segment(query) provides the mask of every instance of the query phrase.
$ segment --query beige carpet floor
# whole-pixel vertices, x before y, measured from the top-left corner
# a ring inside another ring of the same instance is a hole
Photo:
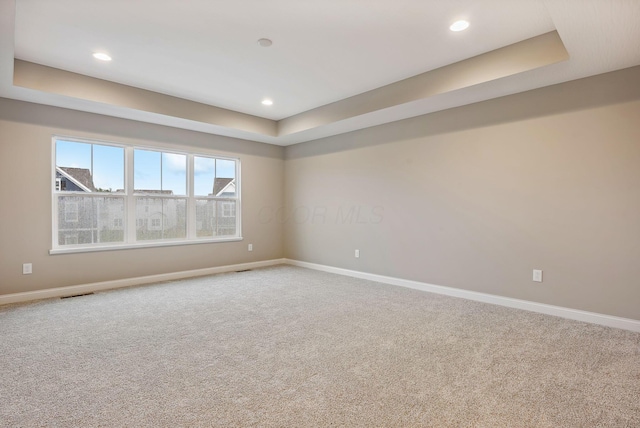
[[[275,267],[110,291],[87,296],[0,307],[0,427],[246,427],[352,427],[640,427],[640,334],[288,266]]]

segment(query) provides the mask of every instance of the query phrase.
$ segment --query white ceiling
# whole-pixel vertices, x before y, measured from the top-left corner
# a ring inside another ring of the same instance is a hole
[[[1,0],[0,16],[4,15],[0,29],[0,96],[50,104],[284,145],[343,132],[640,64],[640,0],[233,0],[121,0],[99,1],[75,0],[15,0]],[[571,58],[567,61],[444,94],[286,136],[260,136],[143,112],[63,97],[13,86],[12,71],[15,58],[277,121],[331,103],[554,30],[558,32]],[[469,30],[453,34],[447,27],[458,18],[471,21]],[[114,59],[107,64],[90,57],[95,51],[108,52]],[[256,42],[263,37],[273,40],[271,48],[261,48]],[[273,99],[274,105],[266,108],[259,102],[265,97]]]

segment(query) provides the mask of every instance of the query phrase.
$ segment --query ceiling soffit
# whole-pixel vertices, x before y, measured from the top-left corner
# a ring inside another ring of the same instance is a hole
[[[554,31],[507,46],[376,89],[277,121],[267,119],[100,79],[16,59],[14,63],[14,86],[126,108],[148,113],[202,123],[264,137],[283,137],[383,110],[390,109],[400,105],[473,86],[567,60],[569,56],[557,32]]]

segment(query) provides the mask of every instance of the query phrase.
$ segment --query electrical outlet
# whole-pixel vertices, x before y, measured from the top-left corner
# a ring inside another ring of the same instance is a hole
[[[253,251],[253,246],[252,244],[248,244],[248,251]]]
[[[32,273],[32,263],[24,263],[23,266],[23,275],[33,274]]]
[[[355,251],[355,258],[359,258],[360,256],[360,251],[361,250],[357,249]]]
[[[542,282],[542,270],[533,269],[533,276],[532,280],[535,282]]]

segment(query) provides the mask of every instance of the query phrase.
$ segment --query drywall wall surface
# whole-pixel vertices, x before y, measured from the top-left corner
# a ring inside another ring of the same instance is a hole
[[[152,275],[281,258],[283,254],[282,224],[262,224],[258,215],[263,206],[283,203],[283,151],[281,147],[93,114],[5,99],[0,99],[0,180],[3,184],[0,188],[0,294],[6,294]],[[50,255],[52,230],[51,188],[52,184],[52,134],[161,148],[173,147],[196,152],[237,157],[241,160],[242,212],[243,241],[134,249],[74,254]],[[33,263],[33,275],[22,275],[22,263]],[[253,243],[253,252],[247,252],[247,243]]]
[[[640,71],[638,67],[617,75],[619,83],[613,84],[610,75],[556,86],[557,95],[547,88],[286,148],[285,157],[285,204],[273,221],[285,224],[285,251],[287,258],[634,319],[640,319],[640,143],[640,96],[633,102],[624,93],[635,93]],[[532,269],[543,269],[543,283],[532,282]],[[620,94],[621,103],[602,90],[599,83]],[[583,108],[565,99],[585,99]],[[554,100],[563,97],[565,108],[558,108]],[[576,93],[586,88],[593,96]]]

